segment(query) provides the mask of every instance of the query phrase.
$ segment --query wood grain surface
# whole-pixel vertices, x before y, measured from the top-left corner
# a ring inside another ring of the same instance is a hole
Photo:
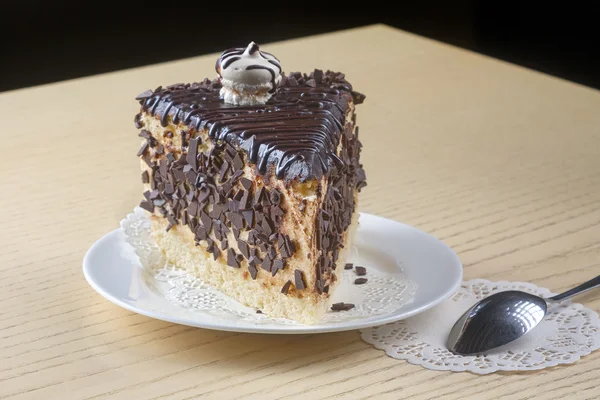
[[[434,372],[390,358],[360,340],[358,331],[318,335],[280,336],[226,333],[180,326],[140,316],[113,305],[94,292],[85,281],[81,269],[83,254],[101,235],[117,227],[119,222],[141,199],[137,132],[132,123],[138,106],[133,97],[149,88],[177,82],[195,81],[214,74],[215,54],[0,94],[1,139],[3,159],[0,176],[2,229],[0,259],[0,399],[192,399],[199,398],[366,399],[599,399],[600,352],[569,365],[531,373],[498,373],[483,377],[467,373]],[[344,71],[356,89],[367,94],[367,101],[357,109],[369,186],[362,193],[360,209],[416,226],[439,237],[455,250],[464,264],[465,279],[526,280],[558,292],[600,273],[600,92],[386,27],[378,25],[354,30],[272,44],[264,47],[281,58],[285,71],[309,71],[317,67]],[[578,298],[589,307],[600,311],[600,296],[597,291]]]

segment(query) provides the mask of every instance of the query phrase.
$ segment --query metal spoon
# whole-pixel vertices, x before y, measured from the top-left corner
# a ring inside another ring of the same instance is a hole
[[[546,299],[521,291],[506,291],[496,293],[478,302],[464,313],[457,321],[450,332],[447,342],[447,348],[455,354],[466,355],[479,354],[512,342],[530,331],[543,320],[548,308],[548,302],[560,302],[599,286],[600,286],[600,275],[568,291]]]

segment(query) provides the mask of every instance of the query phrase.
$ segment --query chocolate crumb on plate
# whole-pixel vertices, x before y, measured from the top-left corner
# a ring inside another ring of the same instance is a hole
[[[355,307],[355,305],[351,303],[347,303],[339,302],[341,303],[336,303],[331,306],[331,310],[334,311],[347,311]]]
[[[369,280],[366,278],[359,278],[355,280],[354,283],[355,284],[359,285],[362,284],[366,283]]]
[[[353,268],[353,264],[351,263],[346,263],[344,267],[345,270],[351,270]]]
[[[356,273],[358,276],[362,276],[366,275],[366,268],[361,266],[356,266],[355,269]]]

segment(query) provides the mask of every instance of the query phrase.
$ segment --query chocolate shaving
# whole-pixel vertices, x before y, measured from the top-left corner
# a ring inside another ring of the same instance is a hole
[[[232,190],[232,186],[230,182],[229,181],[225,183],[221,186],[222,194],[223,192],[226,197],[230,197],[230,191]]]
[[[278,242],[280,250],[280,252],[283,258],[289,258],[294,254],[295,250],[295,246],[293,242],[291,241],[287,235],[279,235],[279,239]]]
[[[237,212],[227,212],[226,214],[229,220],[234,227],[241,230],[243,227],[243,220],[241,215]]]
[[[148,172],[149,171],[144,171],[141,176],[142,177],[142,181],[144,184],[148,184],[150,182],[150,178]]]
[[[225,219],[224,215],[221,215],[220,220],[220,228],[224,234],[229,234],[227,233],[231,232],[231,231],[225,223]]]
[[[256,267],[256,266],[261,264],[262,262],[259,257],[253,255],[253,256],[250,257],[248,262],[250,263],[248,264]]]
[[[270,246],[268,250],[268,254],[271,259],[274,259],[276,256],[276,250],[274,246]]]
[[[239,209],[245,210],[249,208],[250,204],[249,200],[250,198],[250,191],[244,191],[242,196],[240,200],[239,201]]]
[[[246,227],[249,228],[253,228],[254,226],[254,211],[250,209],[251,210],[244,210],[241,212],[243,217],[246,222]]]
[[[198,196],[198,200],[200,203],[204,203],[209,198],[210,194],[210,192],[208,188],[201,188],[200,191],[200,195]]]
[[[286,295],[288,295],[287,294],[292,283],[291,279],[290,281],[289,279],[284,285],[281,290],[281,294],[282,293]]]
[[[176,181],[181,182],[185,180],[186,178],[185,174],[184,173],[181,169],[174,169],[173,171],[173,175]],[[172,153],[170,153],[167,155],[167,159],[169,159],[168,155]]]
[[[255,280],[257,275],[257,267],[256,269],[255,265],[249,264],[248,269],[253,280]]]
[[[250,231],[248,234],[247,243],[253,246],[257,244],[256,243],[254,231]]]
[[[211,229],[212,225],[212,220],[206,213],[202,212],[201,212],[200,216],[200,220],[202,223],[207,233],[209,233]]]
[[[252,186],[252,181],[244,177],[240,180],[241,185],[243,186],[245,190],[250,190],[250,189]]]
[[[284,264],[282,260],[278,258],[276,259],[275,259],[272,265],[271,270],[272,276],[275,276],[278,271],[283,269],[284,268]]]
[[[201,225],[198,225],[196,229],[195,230],[195,238],[198,240],[206,240],[208,236],[207,235],[206,229]],[[193,219],[189,221],[195,221],[195,219]],[[190,225],[194,225],[196,224],[192,224]]]
[[[142,93],[138,95],[135,99],[136,100],[140,101],[145,100],[153,96],[154,92],[151,90],[147,90]]]
[[[233,199],[239,202],[243,196],[244,195],[244,191],[242,190],[238,190],[240,191],[237,191],[233,198],[235,198]]]
[[[229,165],[228,161],[224,160],[220,168],[219,173],[219,178],[221,182],[224,182],[226,179],[226,175],[229,170]]]
[[[317,279],[317,281],[315,283],[315,287],[318,293],[321,294],[323,293],[324,283],[322,279]]]
[[[198,208],[198,204],[196,201],[192,201],[189,205],[187,209],[187,211],[190,215],[195,216],[197,215]]]
[[[142,117],[141,113],[139,113],[135,115],[134,120],[134,124],[137,129],[142,129],[140,128],[144,127],[144,123],[141,121],[141,117]]]
[[[361,266],[356,266],[355,269],[355,271],[358,276],[362,276],[366,275],[366,268]]]
[[[198,143],[198,139],[195,138],[190,140],[188,148],[188,154],[187,152],[186,160],[195,172],[196,171],[198,170],[197,157]]]
[[[213,249],[212,251],[214,260],[216,261],[219,257],[221,253],[219,249],[213,243]]]
[[[239,239],[237,240],[238,248],[242,254],[246,259],[249,259],[250,257],[249,251],[249,247],[247,243]]]
[[[188,221],[188,225],[193,232],[196,232],[196,228],[198,227],[198,222],[197,218],[193,217],[194,216],[189,216]]]
[[[141,130],[138,135],[138,136],[146,139],[147,140],[148,140],[153,137],[152,136],[149,131],[145,130]]]
[[[298,290],[302,290],[306,288],[306,286],[304,280],[304,276],[302,271],[298,269],[297,268],[294,272],[295,284],[296,289]]]
[[[217,220],[213,222],[213,233],[215,237],[218,241],[221,241],[223,238],[222,230],[221,229],[222,225],[221,221]]]
[[[363,103],[366,97],[365,95],[361,93],[356,91],[352,91],[351,94],[353,98],[353,100],[356,105],[361,104]]]
[[[208,213],[210,217],[212,217],[214,219],[219,219],[223,213],[224,207],[222,204],[219,204],[209,200],[210,203],[214,203],[213,204],[212,210]]]
[[[280,252],[282,257],[286,259],[291,257],[291,255],[289,251],[289,247],[286,247],[284,244],[284,246],[280,248]]]
[[[235,157],[232,162],[233,163],[233,167],[235,171],[240,170],[242,167],[243,169],[244,164],[239,154],[240,153],[236,153]]]
[[[253,207],[255,207],[261,202],[264,190],[263,186],[262,188],[261,186],[256,192],[253,199]]]
[[[234,172],[234,173],[230,179],[231,182],[235,182],[244,174],[243,170],[239,169],[238,170]]]
[[[239,205],[239,201],[233,200],[229,200],[228,203],[228,210],[231,212],[235,212],[239,211],[240,206]]]
[[[265,218],[263,220],[261,225],[265,234],[268,236],[273,232],[273,229],[269,221]]]
[[[331,310],[334,311],[338,312],[339,311],[347,311],[355,307],[355,305],[350,303],[346,303],[340,302],[341,303],[336,303],[331,306]]]
[[[357,278],[356,280],[355,278],[354,284],[357,284],[358,285],[366,283],[369,280],[366,278]]]
[[[145,200],[147,201],[142,201],[139,206],[144,209],[152,213],[154,212],[154,205],[152,202]]]
[[[151,161],[151,158],[147,155],[143,157],[142,156],[143,161],[149,166],[147,167],[153,168],[155,167],[155,163]]]
[[[312,77],[317,84],[319,84],[323,83],[323,71],[318,69],[315,69],[312,75]]]
[[[276,189],[275,189],[271,192],[270,199],[272,204],[275,205],[279,204],[281,200],[281,193]]]
[[[167,165],[167,161],[165,159],[161,159],[159,162],[159,170],[160,174],[164,181],[168,179],[167,173],[168,173]]]
[[[197,188],[199,188],[203,186],[203,184],[207,181],[207,177],[203,174],[204,173],[198,172],[194,181],[194,186]]]
[[[237,260],[235,251],[231,248],[229,248],[227,254],[227,265],[228,265],[235,268],[240,268],[239,263]]]
[[[148,142],[144,142],[138,152],[137,151],[137,156],[139,157],[145,154],[147,150],[149,145]]]
[[[272,261],[267,255],[261,264],[261,268],[267,271],[271,272],[272,265]]]

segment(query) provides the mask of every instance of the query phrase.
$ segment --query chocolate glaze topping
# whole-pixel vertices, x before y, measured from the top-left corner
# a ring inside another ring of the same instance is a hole
[[[251,106],[237,106],[226,104],[219,98],[220,84],[218,80],[205,80],[199,83],[178,84],[142,93],[137,98],[145,111],[159,118],[162,125],[182,123],[197,130],[208,129],[210,138],[216,143],[226,142],[243,149],[261,174],[275,173],[279,179],[307,181],[327,176],[337,167],[344,167],[344,162],[335,153],[343,132],[348,105],[352,98],[357,105],[364,100],[364,95],[352,90],[352,86],[344,79],[344,74],[328,71],[316,70],[310,74],[293,73],[285,77],[278,91],[265,105]]]

